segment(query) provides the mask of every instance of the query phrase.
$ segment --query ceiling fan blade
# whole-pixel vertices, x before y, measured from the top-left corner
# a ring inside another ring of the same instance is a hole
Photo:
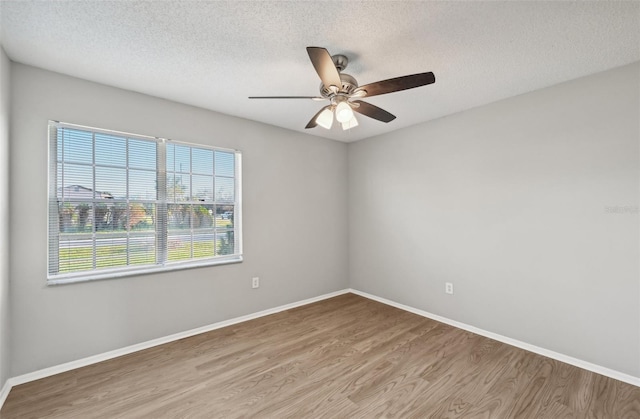
[[[256,96],[252,97],[247,97],[250,99],[302,99],[321,100],[325,100],[325,98],[317,96]]]
[[[328,88],[333,85],[341,89],[342,83],[339,73],[329,53],[325,48],[315,47],[307,47],[307,51],[310,59],[324,86]]]
[[[317,126],[317,122],[316,121],[319,115],[326,109],[330,108],[331,106],[332,105],[327,105],[319,110],[313,117],[305,127],[305,129],[313,128]]]
[[[398,77],[372,83],[360,87],[356,90],[364,90],[367,92],[366,97],[384,94],[395,92],[418,87],[434,83],[436,78],[432,72],[425,72],[427,73],[422,73]]]
[[[353,111],[357,112],[361,114],[369,117],[386,123],[390,122],[396,118],[394,115],[378,107],[363,101],[358,100],[351,103],[357,103],[359,106],[353,108]]]

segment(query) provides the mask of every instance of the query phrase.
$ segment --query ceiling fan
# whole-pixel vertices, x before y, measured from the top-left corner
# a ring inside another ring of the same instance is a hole
[[[432,72],[421,73],[393,78],[359,86],[355,78],[348,74],[341,72],[347,67],[348,57],[339,54],[332,57],[325,48],[315,47],[307,47],[307,52],[312,63],[321,80],[320,91],[320,96],[253,96],[248,99],[296,99],[329,100],[330,104],[322,108],[309,122],[305,128],[313,128],[319,125],[327,129],[331,128],[335,113],[335,119],[342,124],[342,129],[347,130],[358,125],[353,111],[366,116],[387,123],[395,119],[394,115],[380,108],[359,99],[418,87],[434,83],[436,78]]]

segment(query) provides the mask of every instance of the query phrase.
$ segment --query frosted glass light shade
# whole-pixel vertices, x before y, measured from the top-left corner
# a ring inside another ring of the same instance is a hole
[[[336,118],[339,122],[343,123],[347,122],[353,118],[353,112],[351,108],[347,102],[343,101],[338,104],[335,111],[336,113]]]
[[[333,113],[329,108],[325,109],[320,113],[316,119],[316,123],[322,127],[326,129],[330,129],[332,125],[333,121]]]
[[[342,126],[343,130],[347,130],[355,127],[358,126],[358,123],[354,115],[349,121],[345,122],[342,123]]]

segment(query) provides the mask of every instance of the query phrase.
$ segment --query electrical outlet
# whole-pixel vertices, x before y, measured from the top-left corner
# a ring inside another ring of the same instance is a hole
[[[445,285],[445,293],[450,294],[454,294],[453,287],[453,283],[449,282],[446,282]]]
[[[259,277],[253,277],[252,280],[252,288],[259,288]]]

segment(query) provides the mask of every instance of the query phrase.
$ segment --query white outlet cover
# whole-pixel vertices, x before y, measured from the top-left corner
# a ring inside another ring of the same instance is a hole
[[[449,282],[448,282],[446,283],[445,284],[445,293],[449,294],[453,294],[453,284]]]

